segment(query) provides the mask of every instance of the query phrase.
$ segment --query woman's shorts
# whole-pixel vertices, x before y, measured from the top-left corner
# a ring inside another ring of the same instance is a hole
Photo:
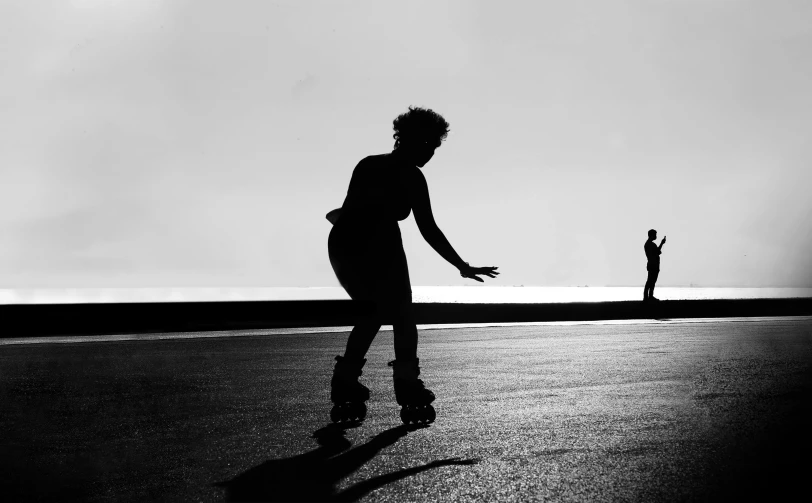
[[[398,223],[392,222],[364,225],[344,225],[339,221],[330,232],[328,247],[330,261],[337,278],[342,286],[353,300],[392,305],[412,301],[412,295],[408,267]]]

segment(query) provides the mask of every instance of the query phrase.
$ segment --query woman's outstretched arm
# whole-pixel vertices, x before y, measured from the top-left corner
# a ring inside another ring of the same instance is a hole
[[[447,261],[458,269],[462,270],[466,264],[457,253],[437,225],[434,219],[430,201],[427,183],[423,174],[418,168],[414,172],[412,192],[412,207],[417,225],[423,237],[434,250]]]
[[[471,267],[459,256],[435,222],[431,206],[427,183],[424,176],[420,170],[416,168],[412,186],[412,207],[417,225],[423,237],[435,251],[447,261],[458,269],[463,277],[467,277],[481,282],[484,281],[475,275],[479,274],[486,275],[492,278],[499,274],[494,267],[485,267],[481,268]]]

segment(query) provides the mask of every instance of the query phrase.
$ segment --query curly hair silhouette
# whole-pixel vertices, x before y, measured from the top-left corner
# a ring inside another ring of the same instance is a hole
[[[449,123],[439,114],[430,109],[410,106],[407,112],[399,115],[393,122],[395,144],[395,148],[398,148],[402,142],[417,141],[422,141],[431,143],[434,147],[439,147],[442,141],[446,139],[450,129]]]

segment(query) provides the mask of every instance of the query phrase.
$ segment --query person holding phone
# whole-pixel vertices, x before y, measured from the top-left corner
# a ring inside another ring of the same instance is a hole
[[[644,290],[643,302],[654,301],[659,301],[653,294],[655,285],[660,271],[660,256],[662,252],[662,248],[666,241],[665,235],[658,247],[654,242],[657,238],[657,231],[653,229],[648,231],[648,239],[644,245],[644,249],[647,259],[647,267],[648,275]]]

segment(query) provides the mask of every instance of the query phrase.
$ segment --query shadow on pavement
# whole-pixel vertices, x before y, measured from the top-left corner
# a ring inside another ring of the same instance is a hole
[[[725,429],[717,434],[723,445],[709,460],[711,464],[708,474],[708,491],[702,496],[708,501],[796,501],[801,494],[809,494],[809,474],[812,470],[812,431],[809,427],[812,422],[812,371],[807,369],[795,373],[790,389],[779,389],[764,393],[756,400],[745,402],[735,414],[727,414],[728,422]]]
[[[339,492],[336,487],[338,482],[355,471],[378,454],[382,449],[391,445],[419,427],[403,425],[383,431],[363,445],[350,449],[351,443],[345,436],[346,426],[331,424],[314,432],[313,436],[320,445],[317,449],[294,457],[270,460],[237,476],[232,480],[215,484],[226,489],[226,497],[230,501],[356,501],[372,491],[392,482],[441,466],[476,464],[477,460],[465,460],[458,458],[445,459],[375,477],[359,483]]]

